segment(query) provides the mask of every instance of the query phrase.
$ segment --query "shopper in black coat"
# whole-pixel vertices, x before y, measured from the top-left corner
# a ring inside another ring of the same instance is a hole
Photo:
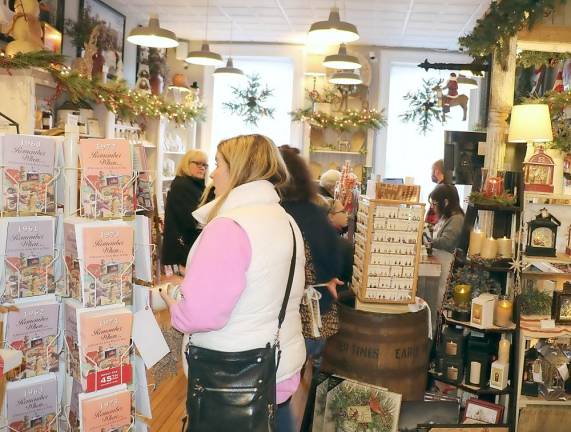
[[[200,150],[190,150],[183,157],[177,167],[176,176],[172,182],[167,197],[165,208],[165,221],[162,254],[162,264],[167,265],[177,264],[182,267],[186,266],[187,257],[190,249],[200,232],[200,228],[192,215],[193,211],[198,207],[205,188],[205,179],[208,166],[206,153]]]

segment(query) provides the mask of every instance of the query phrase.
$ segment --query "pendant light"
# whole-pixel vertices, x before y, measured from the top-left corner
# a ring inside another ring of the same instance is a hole
[[[328,20],[316,22],[311,25],[308,35],[308,42],[314,44],[337,44],[351,42],[358,40],[359,36],[356,26],[352,24],[340,20],[339,9],[335,6],[331,8]]]
[[[233,22],[231,22],[230,53],[225,67],[219,67],[215,69],[214,74],[216,77],[221,76],[229,76],[233,77],[244,76],[243,71],[238,68],[234,67],[233,63],[232,54],[233,30]]]
[[[328,68],[345,70],[350,69],[352,70],[361,68],[362,66],[359,62],[358,58],[355,56],[347,54],[346,44],[341,44],[337,54],[330,55],[326,56],[323,62],[323,65]]]
[[[208,40],[208,30],[209,8],[209,3],[207,0],[206,5],[206,14],[205,35],[205,39],[200,50],[190,52],[185,60],[187,63],[192,64],[207,66],[220,66],[224,63],[221,55],[217,53],[210,51]]]
[[[145,47],[160,48],[173,48],[179,45],[174,32],[160,27],[158,16],[155,14],[151,14],[148,25],[136,27],[132,29],[127,38],[127,40],[131,43]]]
[[[333,84],[344,85],[357,85],[362,83],[362,80],[359,75],[352,70],[341,70],[334,73],[329,80],[329,83]]]

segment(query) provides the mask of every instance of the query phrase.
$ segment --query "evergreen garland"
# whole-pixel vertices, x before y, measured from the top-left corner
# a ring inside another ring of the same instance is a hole
[[[548,104],[551,116],[553,133],[553,142],[550,147],[561,151],[565,153],[571,153],[571,119],[567,118],[565,112],[566,108],[571,107],[571,90],[563,92],[558,92],[554,91],[548,92],[542,97],[532,97],[524,99],[522,103],[533,103]]]
[[[567,60],[567,59],[571,58],[571,53],[569,52],[564,53],[556,52],[528,51],[523,51],[518,54],[516,59],[517,65],[524,68],[528,68],[541,65],[551,66],[556,63]]]
[[[391,432],[393,427],[396,406],[391,396],[381,391],[348,385],[340,389],[334,396],[331,401],[332,412],[335,419],[337,430],[369,431],[374,432]],[[371,408],[371,423],[360,423],[349,417],[348,408],[355,406],[365,406]]]
[[[497,52],[499,61],[504,69],[508,66],[506,62],[510,39],[526,26],[530,30],[536,22],[549,15],[559,4],[565,4],[567,0],[501,0],[492,2],[484,17],[478,20],[476,25],[471,33],[458,39],[460,46],[466,48],[468,54],[474,57],[484,57]]]
[[[246,123],[256,127],[261,117],[266,117],[273,118],[275,109],[262,106],[273,94],[273,90],[267,87],[263,88],[258,74],[248,75],[248,85],[244,88],[232,87],[232,93],[237,99],[233,102],[224,102],[223,106],[232,114],[240,115]]]
[[[438,101],[437,95],[433,88],[441,84],[442,80],[430,79],[422,79],[422,88],[414,92],[410,92],[405,95],[403,99],[409,101],[409,109],[404,113],[399,116],[403,122],[413,122],[417,123],[417,130],[424,135],[429,131],[431,131],[433,122],[445,123],[445,115]]]
[[[373,109],[351,110],[342,111],[337,115],[333,115],[322,112],[313,112],[310,107],[306,109],[301,109],[291,112],[292,121],[298,121],[307,122],[312,126],[320,128],[330,128],[342,132],[356,130],[379,129],[387,124],[383,113]]]
[[[46,51],[40,51],[29,53],[19,53],[13,56],[6,56],[0,52],[0,67],[7,70],[26,69],[34,67],[47,71],[53,76],[57,84],[56,96],[65,91],[73,102],[84,101],[103,104],[122,120],[132,120],[138,117],[153,118],[164,116],[179,124],[183,124],[191,120],[199,121],[203,119],[205,110],[203,105],[190,106],[182,104],[171,103],[158,96],[134,90],[129,89],[125,81],[111,81],[107,83],[101,83],[87,78],[68,68],[64,63],[64,56]]]

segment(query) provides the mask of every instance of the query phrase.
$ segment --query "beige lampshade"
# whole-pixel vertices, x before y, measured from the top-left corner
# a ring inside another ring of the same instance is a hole
[[[531,142],[551,142],[553,138],[551,123],[551,119],[548,105],[544,104],[525,104],[512,106],[511,117],[508,138],[508,142],[520,142],[524,143]]]
[[[308,54],[306,57],[305,66],[305,70],[304,75],[311,76],[325,76],[326,72],[325,67],[322,65],[323,57],[324,56],[312,54]]]

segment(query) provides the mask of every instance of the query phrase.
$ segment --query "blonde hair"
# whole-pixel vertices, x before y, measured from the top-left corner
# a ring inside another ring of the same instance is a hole
[[[195,149],[191,149],[185,153],[179,162],[176,169],[176,176],[186,176],[191,177],[190,168],[190,163],[194,161],[195,162],[202,161],[206,162],[208,160],[208,156],[204,151]]]
[[[217,202],[207,217],[208,222],[216,216],[232,189],[243,184],[259,180],[267,180],[277,187],[283,185],[288,179],[287,169],[279,151],[271,139],[258,134],[242,135],[221,141],[218,145],[217,151],[227,164],[229,171],[229,189],[217,198]],[[206,189],[201,201],[201,205],[205,203],[208,197]]]

